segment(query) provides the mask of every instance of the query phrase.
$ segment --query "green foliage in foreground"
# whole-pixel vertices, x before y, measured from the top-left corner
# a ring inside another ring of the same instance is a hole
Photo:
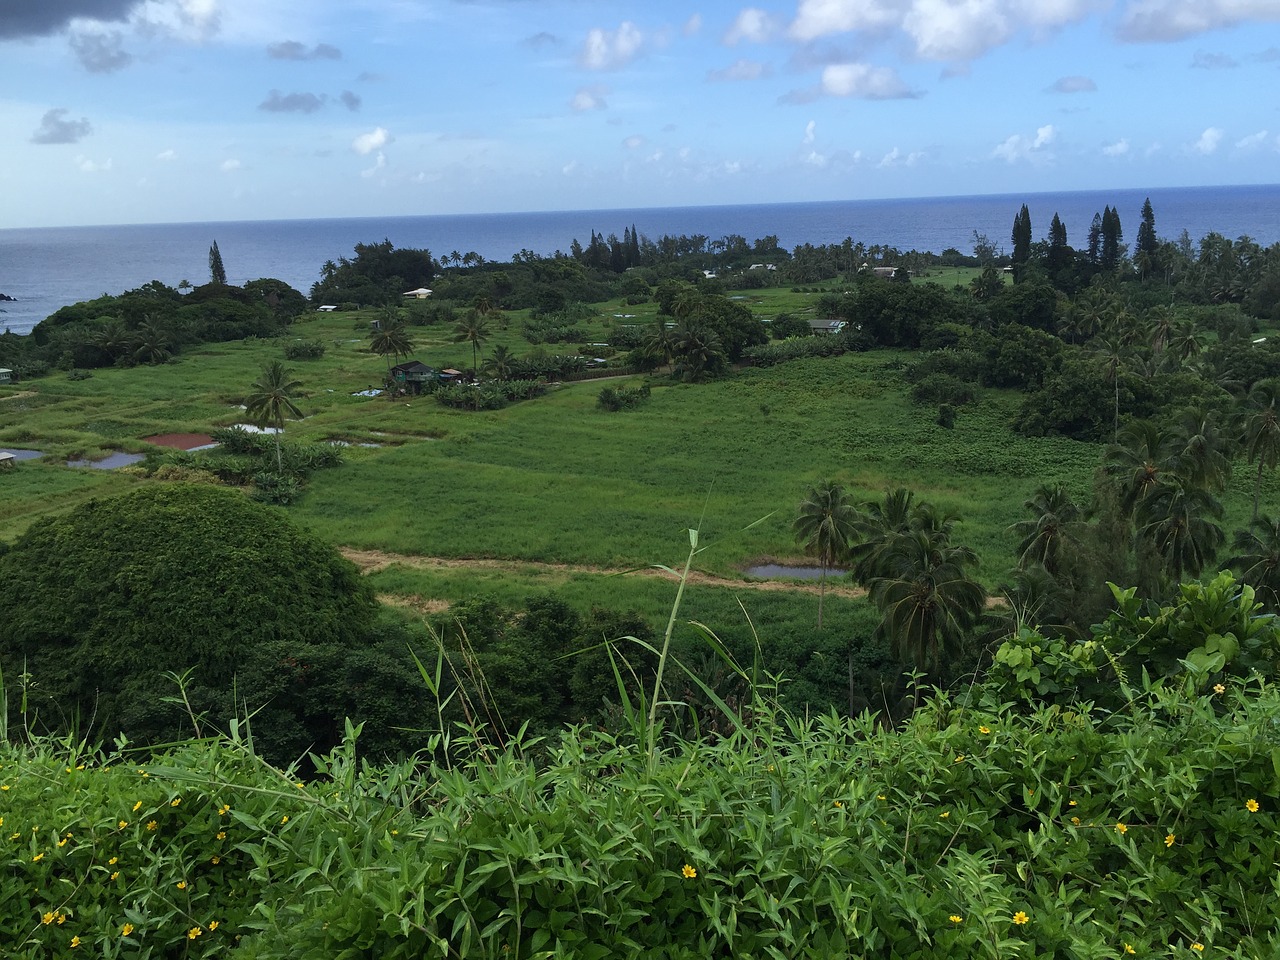
[[[752,728],[714,743],[668,741],[651,760],[636,736],[572,729],[535,764],[518,745],[470,759],[372,768],[356,762],[354,735],[320,767],[321,778],[302,786],[250,756],[241,742],[194,742],[145,767],[49,744],[0,747],[0,937],[10,958],[85,955],[126,958],[243,956],[252,958],[569,957],[963,957],[1274,956],[1280,942],[1276,898],[1280,692],[1268,683],[1233,681],[1220,696],[1150,686],[1117,712],[1043,707],[1027,712],[976,692],[972,701],[936,696],[898,733],[873,721],[786,715],[759,701]]]

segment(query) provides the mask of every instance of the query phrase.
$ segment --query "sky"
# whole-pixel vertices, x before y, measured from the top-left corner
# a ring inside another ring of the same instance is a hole
[[[1280,0],[803,0],[755,5],[634,0],[0,0],[0,227],[599,209],[1270,183],[1280,181]]]

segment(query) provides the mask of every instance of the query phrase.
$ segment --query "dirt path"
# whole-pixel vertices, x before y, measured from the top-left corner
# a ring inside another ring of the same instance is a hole
[[[654,577],[674,582],[676,578],[665,570],[649,567],[627,570],[584,565],[560,564],[514,560],[444,558],[397,554],[373,550],[360,550],[344,547],[341,552],[365,573],[372,573],[395,564],[416,569],[461,569],[508,570],[514,572],[526,572],[607,575],[621,575]],[[814,582],[767,580],[740,580],[691,571],[689,584],[761,591],[786,591],[818,595],[821,586]],[[866,595],[865,589],[829,581],[825,590],[828,595],[857,599]],[[415,606],[410,600],[406,605]]]

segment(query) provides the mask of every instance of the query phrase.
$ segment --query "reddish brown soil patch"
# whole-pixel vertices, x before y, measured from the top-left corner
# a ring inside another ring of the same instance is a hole
[[[158,435],[143,438],[144,442],[166,447],[184,450],[188,450],[213,443],[212,437],[206,434],[190,433],[174,433]]]

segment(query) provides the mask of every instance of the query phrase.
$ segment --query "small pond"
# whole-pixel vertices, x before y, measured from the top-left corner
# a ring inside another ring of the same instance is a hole
[[[43,452],[38,450],[34,450],[11,448],[0,448],[0,453],[8,453],[12,455],[16,461],[21,461],[35,459],[43,456]]]
[[[786,565],[782,564],[764,564],[746,568],[743,572],[750,576],[765,578],[820,579],[824,574],[823,567]],[[825,573],[828,578],[833,578],[845,575],[848,571],[843,569],[833,568],[826,568]]]
[[[67,460],[67,465],[71,467],[89,467],[97,469],[112,469],[127,466],[143,460],[145,455],[117,452],[103,459],[94,461],[84,460]]]

